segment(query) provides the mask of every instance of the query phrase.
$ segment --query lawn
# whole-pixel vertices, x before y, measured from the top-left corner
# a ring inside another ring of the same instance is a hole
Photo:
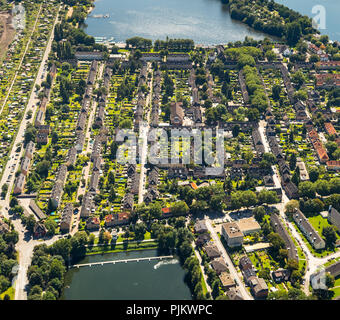
[[[4,292],[0,294],[0,300],[3,300],[5,295],[7,294],[8,296],[9,294],[10,300],[14,300],[15,294],[15,289],[12,287],[11,287]]]
[[[106,253],[111,253],[127,251],[131,251],[149,249],[154,249],[158,247],[158,243],[155,241],[150,241],[152,242],[138,243],[133,243],[121,244],[114,246],[110,245],[104,246],[96,246],[89,248],[87,248],[87,255]]]
[[[330,226],[327,219],[324,218],[320,215],[316,215],[318,216],[309,217],[308,219],[309,221],[312,225],[314,229],[318,232],[320,236],[322,236],[322,232],[323,228]]]

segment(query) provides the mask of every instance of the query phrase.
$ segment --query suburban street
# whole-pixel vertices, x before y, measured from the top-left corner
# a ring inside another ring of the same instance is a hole
[[[221,253],[223,258],[227,265],[230,273],[237,284],[237,289],[239,289],[240,293],[245,300],[253,300],[253,298],[247,290],[236,269],[233,263],[221,241],[218,236],[208,216],[205,216],[205,221],[208,229],[215,244]]]

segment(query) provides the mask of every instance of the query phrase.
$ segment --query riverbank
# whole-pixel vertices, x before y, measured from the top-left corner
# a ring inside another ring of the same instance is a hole
[[[149,241],[147,242],[139,242],[141,243],[135,242],[128,242],[121,244],[116,244],[118,245],[113,244],[103,245],[97,246],[99,245],[95,245],[92,247],[87,247],[86,251],[86,255],[93,255],[97,254],[114,253],[122,252],[135,251],[149,249],[155,249],[159,246],[157,241]]]

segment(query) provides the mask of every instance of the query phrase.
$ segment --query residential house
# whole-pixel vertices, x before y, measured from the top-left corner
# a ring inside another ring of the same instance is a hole
[[[34,227],[33,232],[33,236],[36,238],[41,238],[45,236],[47,232],[47,230],[45,226],[42,222],[37,222]]]
[[[197,233],[204,233],[208,232],[208,229],[206,225],[205,221],[201,220],[199,220],[195,223],[194,228],[194,232]]]
[[[99,230],[100,226],[100,221],[98,217],[89,217],[86,222],[86,229],[92,231],[94,231]]]
[[[236,223],[234,222],[229,222],[231,223],[226,223],[222,224],[222,234],[227,243],[229,247],[233,247],[242,246],[243,242],[243,234]]]
[[[293,218],[299,228],[311,244],[316,250],[325,248],[325,242],[318,233],[313,227],[303,213],[298,209],[296,209],[294,215],[293,213]]]
[[[13,192],[15,194],[20,194],[22,193],[24,189],[26,176],[22,173],[20,173],[17,178],[16,178],[14,187]]]
[[[72,224],[73,208],[73,204],[71,203],[67,203],[62,213],[60,224],[60,230],[63,232],[70,232]]]
[[[223,258],[221,258],[223,257],[212,260],[210,264],[211,264],[212,269],[219,275],[223,272],[227,272],[229,271],[227,266]]]
[[[170,106],[170,113],[171,111],[170,118],[171,124],[177,126],[182,126],[184,117],[184,112],[182,106],[182,102],[172,102]]]
[[[38,218],[40,220],[45,219],[46,217],[46,216],[42,211],[37,205],[36,203],[32,198],[29,203],[29,207],[32,211]]]
[[[244,218],[237,221],[236,223],[243,234],[244,235],[252,234],[253,233],[258,232],[261,230],[261,226],[259,224],[254,218],[255,217],[251,217],[247,218]]]
[[[335,226],[340,230],[340,214],[334,207],[330,206],[329,208],[328,215],[328,221]]]
[[[205,252],[209,259],[212,259],[217,258],[221,256],[221,254],[216,246],[212,244],[208,244],[203,247],[203,248]]]
[[[270,223],[275,232],[279,234],[280,238],[281,237],[285,244],[285,246],[288,251],[288,258],[290,259],[294,259],[298,261],[298,257],[297,250],[293,241],[287,230],[284,226],[280,218],[277,214],[273,213],[270,217]]]
[[[229,273],[225,272],[222,272],[219,276],[220,282],[221,280],[222,288],[225,290],[230,289],[228,288],[236,287],[236,283],[235,282],[232,278]]]
[[[92,211],[92,208],[94,212],[94,208],[93,195],[89,192],[87,192],[83,197],[82,201],[82,205],[80,215],[81,218],[87,218],[91,215]]]
[[[25,151],[25,158],[31,159],[33,158],[34,150],[34,146],[35,146],[33,141],[29,141],[31,142],[27,143]]]

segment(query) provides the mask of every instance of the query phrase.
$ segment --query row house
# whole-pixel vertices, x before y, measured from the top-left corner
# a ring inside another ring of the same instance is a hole
[[[293,241],[284,225],[279,216],[275,213],[272,213],[270,217],[270,223],[275,232],[278,233],[284,242],[287,250],[288,252],[288,259],[293,259],[297,261],[299,257],[297,253],[297,250]]]
[[[27,157],[24,157],[21,163],[21,171],[26,177],[27,175],[30,167],[30,163],[31,159]]]
[[[22,173],[20,173],[16,178],[13,191],[14,194],[21,194],[23,192],[25,184],[26,176]]]
[[[81,218],[88,218],[95,210],[93,198],[93,196],[90,192],[86,192],[82,200],[82,203],[80,215]]]
[[[308,132],[308,136],[317,154],[320,163],[326,163],[329,159],[326,149],[324,148],[322,143],[320,139],[319,140],[319,136],[315,129],[313,129]]]
[[[305,216],[299,209],[295,209],[295,211],[293,215],[293,218],[299,228],[305,236],[307,239],[316,250],[323,249],[325,248],[325,242],[318,233],[313,227]]]
[[[23,155],[27,158],[31,159],[33,158],[34,150],[35,145],[33,141],[31,141],[27,143],[25,151],[25,155]]]
[[[60,224],[60,230],[67,233],[70,232],[72,224],[73,210],[73,204],[71,203],[67,203],[62,213]]]
[[[332,74],[326,73],[324,74],[317,74],[316,77],[316,88],[323,89],[330,89],[340,87],[340,74]]]

